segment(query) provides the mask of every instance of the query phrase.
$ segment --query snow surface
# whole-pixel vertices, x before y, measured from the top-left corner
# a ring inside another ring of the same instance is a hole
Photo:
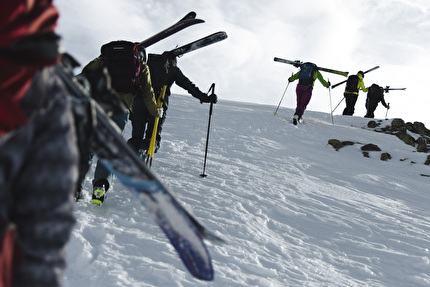
[[[277,116],[273,113],[276,107],[238,102],[221,101],[214,105],[211,127],[205,178],[201,177],[207,133],[209,106],[189,96],[172,95],[162,135],[161,149],[154,157],[152,168],[178,199],[203,225],[228,241],[228,245],[207,244],[213,260],[215,279],[211,283],[194,279],[187,271],[170,243],[133,194],[115,179],[104,205],[100,209],[89,204],[93,166],[87,177],[82,201],[76,204],[77,225],[67,246],[68,266],[65,280],[67,286],[331,286],[430,286],[430,176],[430,166],[423,165],[428,154],[417,152],[394,136],[375,132],[365,128],[369,120],[359,117],[335,116],[333,125],[329,114],[309,111],[305,111],[304,122],[296,127],[291,124],[292,110],[281,107]],[[329,139],[349,140],[358,143],[336,151],[327,143]],[[360,147],[369,143],[379,145],[381,152],[370,152],[370,159],[363,156]],[[382,152],[390,152],[392,159],[384,163],[379,158]],[[125,138],[130,137],[131,127],[127,124]],[[382,127],[392,122],[383,120]]]

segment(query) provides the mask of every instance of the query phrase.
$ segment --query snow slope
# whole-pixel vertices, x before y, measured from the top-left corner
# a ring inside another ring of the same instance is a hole
[[[103,207],[97,208],[89,204],[93,167],[88,175],[82,201],[76,204],[77,226],[67,247],[68,267],[66,274],[66,286],[329,286],[430,286],[430,215],[428,209],[430,201],[430,176],[430,167],[423,164],[428,154],[419,153],[393,136],[374,132],[364,128],[369,120],[358,117],[335,116],[333,125],[329,114],[307,111],[304,116],[304,123],[294,126],[290,122],[293,111],[282,107],[274,117],[275,107],[237,102],[221,101],[214,105],[205,178],[198,176],[202,174],[209,106],[189,96],[171,95],[160,151],[155,155],[152,168],[180,201],[206,226],[227,240],[229,244],[223,246],[208,244],[215,270],[214,282],[205,282],[194,279],[187,271],[162,232],[131,193],[115,180]],[[386,162],[379,160],[380,152],[370,152],[370,158],[363,157],[360,146],[372,142],[393,157]],[[336,150],[326,142],[330,139],[348,140],[360,143]],[[131,129],[128,124],[125,138],[129,137]]]

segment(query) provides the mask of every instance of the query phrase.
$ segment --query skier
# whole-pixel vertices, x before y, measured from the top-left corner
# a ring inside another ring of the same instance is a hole
[[[363,92],[368,92],[368,90],[365,86],[363,81],[364,75],[363,71],[359,71],[356,75],[352,75],[348,77],[348,79],[346,83],[344,95],[346,103],[346,106],[343,112],[343,115],[348,115],[352,116],[354,114],[355,106],[358,96],[360,88]]]
[[[148,54],[148,65],[151,72],[151,78],[153,87],[158,99],[161,89],[165,84],[167,87],[163,104],[163,117],[160,118],[158,125],[154,151],[156,153],[160,146],[162,126],[164,124],[169,103],[170,91],[171,86],[175,83],[189,92],[194,97],[200,100],[201,103],[206,102],[217,103],[217,96],[214,94],[209,96],[201,91],[185,76],[177,65],[176,57],[166,52],[162,54]],[[142,99],[135,99],[133,106],[132,113],[130,118],[132,123],[132,137],[127,141],[137,153],[139,149],[148,150],[153,130],[155,117],[149,113],[147,106]],[[145,124],[147,126],[145,134]]]
[[[368,90],[366,102],[366,108],[367,112],[365,116],[367,118],[374,118],[374,112],[376,109],[379,103],[380,102],[386,109],[390,109],[390,106],[385,102],[384,95],[384,89],[378,85],[376,84],[372,84],[372,85]]]
[[[163,117],[163,109],[157,108],[154,91],[152,87],[149,68],[145,61],[146,57],[145,51],[143,47],[136,47],[130,51],[138,50],[139,54],[137,64],[126,65],[124,58],[120,58],[120,62],[108,57],[103,54],[108,52],[108,47],[113,46],[112,50],[126,50],[126,46],[130,45],[131,42],[121,41],[115,41],[102,46],[102,54],[97,58],[85,66],[82,72],[91,82],[97,81],[97,75],[106,66],[112,81],[112,86],[117,93],[117,95],[128,107],[121,112],[114,113],[111,118],[123,132],[135,99],[140,99],[144,102],[151,116]],[[93,187],[92,203],[96,205],[101,206],[105,198],[106,193],[111,185],[113,176],[99,161],[97,163],[92,183]],[[80,175],[78,189],[76,193],[77,198],[81,191],[87,169],[84,171],[81,170]],[[121,66],[117,66],[109,63],[114,63],[119,62]],[[90,166],[92,156],[88,155]],[[131,55],[132,60],[135,56]],[[112,54],[112,58],[116,57]]]
[[[312,96],[313,87],[315,82],[317,78],[324,87],[329,88],[331,84],[329,81],[325,81],[321,74],[318,70],[316,65],[310,62],[306,62],[301,65],[299,71],[288,79],[289,82],[292,82],[299,78],[299,82],[296,88],[296,92],[297,104],[293,120],[294,125],[297,125],[298,121],[300,121]]]
[[[58,11],[50,0],[2,0],[0,4],[0,170],[0,286],[61,286],[65,267],[65,246],[71,234],[75,221],[73,213],[73,194],[76,184],[78,168],[78,154],[73,116],[67,90],[54,66],[60,59],[60,37],[55,34],[55,29],[58,18]]]

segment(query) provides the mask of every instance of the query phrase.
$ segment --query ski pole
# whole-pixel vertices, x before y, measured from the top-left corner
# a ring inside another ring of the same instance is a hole
[[[206,166],[208,147],[209,140],[210,128],[211,120],[213,108],[213,102],[210,103],[209,115],[207,133],[206,144],[205,148],[205,152],[204,161],[203,170],[202,174],[200,174],[201,177],[205,177],[207,176],[206,172],[205,174]],[[207,94],[209,94],[211,90],[212,91],[212,95],[214,94],[215,84],[214,82],[209,89]]]
[[[149,162],[149,167],[151,167],[154,154],[155,144],[157,133],[159,119],[158,115],[157,117],[155,117],[153,129],[150,144],[148,149],[148,153],[145,160],[147,166]],[[163,102],[167,86],[163,86],[159,97],[157,101],[157,106],[158,108],[162,108],[163,104]]]
[[[342,102],[345,98],[344,96],[339,103],[337,105],[332,111],[333,114],[334,112],[337,108]]]
[[[286,92],[289,86],[290,82],[288,80],[288,83],[284,91],[280,101],[274,113],[274,115],[277,115],[277,112],[280,106]]]
[[[389,102],[386,109],[386,115],[385,117],[386,121],[388,118],[388,114],[389,108],[388,108],[390,104]]]
[[[333,116],[332,105],[331,91],[331,87],[330,86],[328,87],[329,91],[330,105],[331,116],[332,124],[334,124]]]

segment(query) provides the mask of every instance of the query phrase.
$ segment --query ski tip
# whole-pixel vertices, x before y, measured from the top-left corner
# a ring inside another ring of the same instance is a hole
[[[183,17],[180,21],[188,19],[192,19],[196,18],[196,12],[192,11],[190,12]]]

